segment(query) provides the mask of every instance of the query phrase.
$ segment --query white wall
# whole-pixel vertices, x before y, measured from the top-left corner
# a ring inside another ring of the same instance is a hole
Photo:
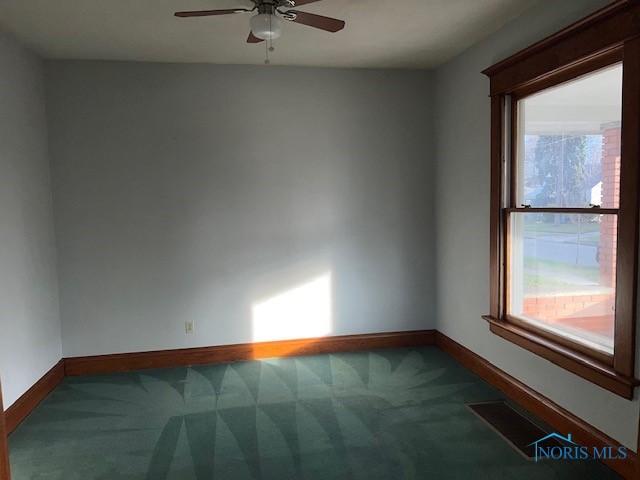
[[[0,372],[6,409],[61,358],[61,345],[52,208],[49,171],[46,120],[44,102],[43,67],[39,59],[21,47],[11,38],[0,33]]]
[[[92,62],[49,62],[46,69],[65,356],[248,342],[254,340],[253,306],[331,272],[331,322],[327,335],[431,328],[437,328],[626,445],[636,447],[639,404],[611,394],[490,333],[481,316],[488,308],[489,130],[488,82],[480,70],[575,20],[604,2],[593,0],[562,2],[547,0],[438,70],[433,84],[431,74],[414,72]],[[46,157],[46,131],[42,115],[39,61],[3,38],[0,44],[0,96],[0,183],[0,295],[2,299],[0,367],[9,404],[60,357]],[[184,335],[184,320],[195,321],[194,335]],[[433,129],[436,133],[436,172],[432,171]],[[433,90],[438,100],[432,112]]]
[[[436,75],[437,105],[436,109],[437,215],[437,281],[438,329],[499,367],[624,444],[635,449],[637,440],[639,400],[628,401],[610,393],[490,333],[488,326],[479,316],[488,312],[489,287],[487,282],[489,267],[490,117],[489,82],[480,72],[497,61],[575,21],[606,2],[593,0],[573,0],[569,2],[545,0],[493,35],[437,70]]]
[[[56,221],[60,260],[61,305],[65,356],[71,356],[248,342],[255,338],[252,306],[331,272],[332,323],[325,333],[333,335],[434,328],[435,322],[432,145],[431,74],[416,72],[99,62],[53,62],[46,67]],[[321,316],[294,309],[294,323]],[[184,320],[195,321],[195,334],[185,335]],[[288,313],[276,310],[276,324]],[[296,325],[295,337],[308,327]],[[284,333],[273,327],[274,339]]]

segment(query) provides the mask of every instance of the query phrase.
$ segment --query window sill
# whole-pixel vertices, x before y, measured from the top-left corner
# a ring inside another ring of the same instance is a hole
[[[482,317],[489,322],[491,332],[569,371],[618,395],[630,400],[633,398],[634,390],[640,383],[637,379],[624,376],[618,373],[610,366],[602,363],[584,354],[568,348],[549,339],[541,337],[529,331],[515,325],[502,321],[490,316],[486,315]]]

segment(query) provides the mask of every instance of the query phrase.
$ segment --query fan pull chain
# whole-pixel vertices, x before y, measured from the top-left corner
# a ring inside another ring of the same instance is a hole
[[[273,46],[273,42],[271,38],[269,38],[265,43],[265,65],[270,65],[269,52],[273,52],[275,49]],[[272,30],[272,18],[273,17],[269,16],[269,28],[271,32]]]
[[[270,64],[269,52],[273,52],[275,49],[273,46],[272,42],[273,41],[269,40],[265,42],[265,64],[268,65]]]

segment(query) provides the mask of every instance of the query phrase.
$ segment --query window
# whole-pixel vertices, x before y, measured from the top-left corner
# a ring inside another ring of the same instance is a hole
[[[547,359],[622,396],[632,398],[637,381],[634,377],[634,349],[638,260],[638,202],[640,150],[640,50],[639,27],[626,20],[640,13],[640,6],[617,3],[485,71],[491,80],[492,130],[491,245],[491,291],[489,320],[491,331]],[[617,25],[616,35],[610,36],[611,25]]]
[[[615,266],[620,179],[620,140],[622,108],[622,65],[618,63],[579,78],[514,101],[515,167],[513,177],[515,208],[508,213],[509,270],[507,314],[522,322],[607,355],[614,354],[615,304]],[[565,208],[576,209],[569,213],[563,212]]]

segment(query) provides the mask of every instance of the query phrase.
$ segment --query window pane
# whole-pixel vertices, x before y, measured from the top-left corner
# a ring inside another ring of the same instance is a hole
[[[622,97],[622,64],[617,64],[567,83],[543,91],[518,102],[518,164],[517,193],[518,205],[527,204],[536,207],[585,207],[592,203],[607,208],[618,208],[619,198],[620,153]]]
[[[614,326],[616,241],[617,237],[617,216],[611,215],[531,213],[513,213],[511,217],[510,254],[510,314],[537,326],[607,353],[613,353]]]

